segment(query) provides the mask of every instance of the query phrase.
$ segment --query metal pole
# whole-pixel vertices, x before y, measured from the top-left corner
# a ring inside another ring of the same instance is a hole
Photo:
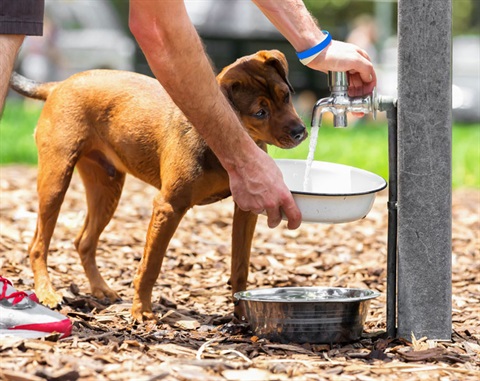
[[[430,339],[449,340],[452,332],[451,237],[451,84],[451,29],[452,25],[451,0],[399,0],[398,9],[399,66],[398,79],[398,287],[397,291],[398,309],[397,323],[399,336],[410,340],[412,332],[417,338],[425,336]]]
[[[397,233],[398,229],[397,218],[397,202],[398,190],[397,186],[398,168],[397,141],[398,137],[397,130],[397,108],[395,104],[394,106],[387,110],[388,130],[388,146],[389,168],[388,208],[388,226],[387,259],[387,304],[386,308],[387,320],[387,333],[389,337],[396,338],[397,330],[397,323],[396,319],[397,315]]]

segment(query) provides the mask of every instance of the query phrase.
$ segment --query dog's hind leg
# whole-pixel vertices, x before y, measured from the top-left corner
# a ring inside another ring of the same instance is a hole
[[[232,295],[237,292],[246,290],[249,269],[251,246],[257,220],[257,214],[241,210],[235,203],[235,207],[232,230],[232,249],[231,270],[231,274],[229,282],[232,288]],[[234,310],[234,316],[243,321],[244,313],[241,305],[236,304]]]
[[[118,171],[115,167],[105,160],[103,156],[97,151],[78,161],[77,168],[85,187],[88,211],[82,228],[75,240],[75,245],[80,256],[83,267],[90,284],[92,295],[96,298],[102,300],[107,299],[110,303],[120,299],[119,295],[109,287],[99,272],[96,261],[96,251],[100,235],[111,219],[117,207],[122,191],[125,179],[125,173]]]
[[[155,315],[152,311],[152,304],[151,300],[153,287],[159,275],[162,263],[164,257],[169,243],[180,222],[189,206],[178,200],[189,198],[177,197],[176,201],[168,198],[161,191],[155,198],[153,204],[153,211],[147,234],[146,243],[143,256],[134,279],[134,286],[135,290],[131,313],[134,319],[138,321],[155,319]]]
[[[39,205],[37,223],[35,233],[28,250],[32,269],[34,275],[35,289],[36,295],[42,303],[50,307],[54,307],[61,303],[62,298],[55,290],[52,285],[48,274],[47,263],[48,252],[51,239],[66,192],[69,186],[74,167],[74,160],[71,159],[64,162],[61,160],[44,160],[41,149],[39,152],[39,159],[37,183],[37,188],[39,200]]]

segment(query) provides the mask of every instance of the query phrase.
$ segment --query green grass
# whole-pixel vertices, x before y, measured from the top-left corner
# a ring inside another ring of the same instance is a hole
[[[4,111],[0,121],[0,165],[14,163],[36,164],[37,160],[37,153],[34,141],[33,133],[41,110],[42,103],[35,101],[30,101],[24,102],[19,100],[11,101],[7,99]]]
[[[388,179],[388,132],[386,122],[368,122],[344,129],[334,129],[327,121],[320,130],[315,155],[316,160],[340,163],[368,170]],[[19,100],[8,100],[0,125],[0,165],[15,163],[36,164],[37,158],[36,149],[34,144],[33,133],[40,111],[41,102],[23,102]],[[455,188],[462,187],[471,187],[480,188],[480,124],[474,125],[454,125],[452,132],[453,151],[452,160],[452,183]],[[299,146],[290,150],[283,150],[276,147],[269,147],[270,154],[276,158],[306,159],[308,152],[308,139]]]
[[[480,124],[473,125],[457,125],[453,127],[452,142],[453,149],[452,166],[452,182],[455,187],[460,187],[460,186],[480,188]]]

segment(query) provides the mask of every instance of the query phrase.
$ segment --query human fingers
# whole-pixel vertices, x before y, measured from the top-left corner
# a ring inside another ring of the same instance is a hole
[[[364,83],[376,82],[376,75],[371,58],[370,57],[366,51],[360,48],[357,48],[357,53],[364,58],[359,61],[359,67],[357,70],[360,74]]]
[[[267,223],[270,228],[273,228],[279,225],[283,217],[286,217],[288,221],[287,225],[288,229],[292,230],[297,229],[300,225],[302,220],[302,216],[300,211],[297,206],[289,190],[287,194],[286,192],[281,198],[280,203],[272,207],[267,207],[265,211],[268,217]]]
[[[377,80],[376,73],[373,64],[365,53],[366,57],[362,55],[364,58],[359,62],[361,62],[356,70],[363,84],[363,95],[370,94],[376,86]]]
[[[350,82],[349,91],[349,96],[361,96],[369,94],[372,92],[376,85],[376,74],[370,58],[366,51],[354,45],[350,44],[351,47],[354,47],[354,55],[349,65],[349,78]]]
[[[350,80],[349,93],[350,96],[360,96],[370,94],[376,85],[376,75],[370,57],[366,51],[353,44],[336,41],[332,41],[332,44],[320,55],[308,65],[310,68],[326,72],[331,71],[341,71],[348,72]]]
[[[282,220],[282,217],[281,210],[279,207],[276,207],[272,208],[266,209],[267,217],[267,223],[269,228],[274,228],[278,226]]]
[[[348,77],[349,81],[349,87],[348,92],[349,96],[354,97],[360,96],[363,95],[364,83],[359,73],[353,70],[350,70],[349,73]]]
[[[365,83],[360,73],[356,71],[349,71],[349,87],[348,92],[349,96],[355,97],[359,96],[363,96],[371,94],[376,85],[376,77],[374,76],[375,79],[369,82]]]
[[[291,194],[289,198],[285,200],[281,207],[288,221],[287,225],[288,229],[292,230],[296,229],[300,226],[302,219],[302,215]]]
[[[372,92],[376,86],[377,80],[375,71],[372,64],[372,66],[369,66],[369,70],[370,70],[369,74],[365,74],[365,72],[359,73],[363,82],[363,87],[360,95],[367,95],[371,93],[373,93]]]
[[[357,112],[352,112],[352,116],[353,115],[358,118],[361,118],[365,116],[365,113]]]

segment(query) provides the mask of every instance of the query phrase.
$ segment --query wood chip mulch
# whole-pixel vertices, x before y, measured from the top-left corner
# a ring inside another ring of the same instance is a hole
[[[158,322],[134,323],[128,313],[133,294],[132,279],[141,256],[155,190],[132,178],[128,179],[120,205],[114,218],[102,236],[98,249],[97,262],[105,279],[123,298],[122,302],[108,305],[92,298],[73,240],[85,217],[84,192],[79,177],[75,175],[63,206],[50,249],[49,268],[53,284],[65,296],[61,312],[69,316],[74,323],[73,335],[60,341],[56,335],[39,340],[0,338],[0,380],[53,380],[57,381],[84,380],[330,380],[340,381],[399,380],[480,380],[480,190],[456,190],[453,199],[453,328],[451,342],[437,342],[420,337],[403,340],[386,338],[385,332],[386,242],[386,193],[381,192],[367,218],[353,223],[336,225],[304,224],[296,231],[288,231],[284,225],[273,230],[268,228],[264,215],[259,218],[252,254],[249,288],[291,286],[332,286],[368,288],[380,291],[382,296],[372,301],[363,336],[358,342],[345,345],[275,343],[252,335],[247,326],[231,322],[232,307],[227,282],[229,277],[231,220],[233,207],[231,199],[189,211],[172,240],[153,294]],[[0,167],[0,273],[13,281],[18,290],[32,290],[33,284],[27,251],[36,224],[36,168],[22,166]]]

